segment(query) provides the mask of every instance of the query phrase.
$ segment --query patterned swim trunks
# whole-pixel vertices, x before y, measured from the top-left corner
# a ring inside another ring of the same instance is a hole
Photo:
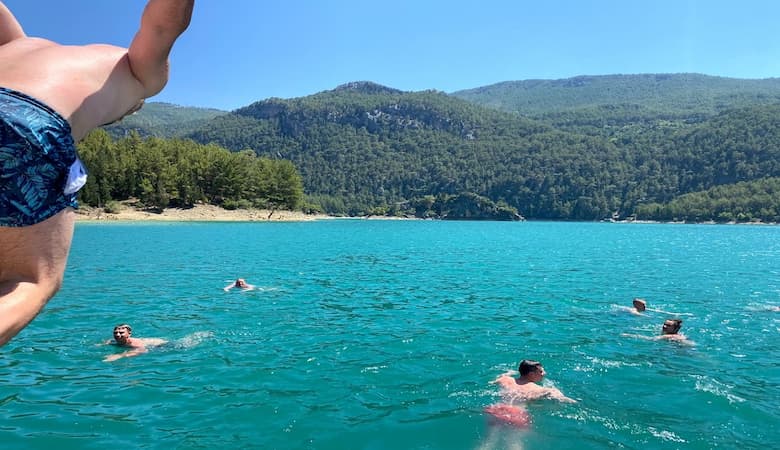
[[[86,172],[77,155],[69,123],[58,113],[43,103],[22,93],[0,87],[0,226],[14,227],[27,226],[39,223],[55,215],[67,207],[77,208],[76,193],[86,181]]]

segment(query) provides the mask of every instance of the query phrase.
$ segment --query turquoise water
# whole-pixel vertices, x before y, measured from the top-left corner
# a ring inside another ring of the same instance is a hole
[[[780,439],[780,313],[769,308],[780,303],[780,227],[525,222],[521,223],[335,220],[308,223],[78,224],[63,289],[29,327],[0,350],[0,447],[4,449],[157,448],[465,449],[522,447],[531,449],[672,448],[776,448]],[[524,357],[543,361],[548,374],[546,381],[580,402],[571,405],[545,401],[530,405],[534,426],[526,432],[488,425],[480,409],[499,399],[491,380]],[[634,316],[620,309],[637,296],[646,298],[650,307],[685,313],[683,332],[697,344],[693,347],[621,336],[626,333],[655,336],[665,315]],[[101,359],[115,348],[95,345],[109,338],[113,326],[121,321],[133,324],[135,337],[163,337],[173,343],[140,356],[105,364]],[[253,292],[223,291],[223,287],[239,275],[259,288]]]

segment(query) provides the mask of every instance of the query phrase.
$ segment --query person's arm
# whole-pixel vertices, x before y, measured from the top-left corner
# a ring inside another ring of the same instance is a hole
[[[548,397],[565,403],[576,403],[576,400],[570,398],[564,395],[561,391],[556,388],[549,388],[549,392]]]
[[[223,290],[227,292],[235,286],[235,283],[232,283],[223,288]]]
[[[123,358],[136,356],[148,352],[148,350],[144,343],[140,339],[134,338],[134,340],[131,345],[133,346],[131,350],[118,354],[107,355],[103,360],[105,362],[109,362],[117,360]]]
[[[678,342],[681,344],[689,346],[693,346],[696,344],[692,341],[688,340],[686,336],[681,334],[667,334],[661,335],[655,337],[656,340],[665,340]]]
[[[189,26],[194,5],[194,0],[149,0],[142,15],[140,28],[133,40],[128,50],[128,55],[130,67],[134,75],[144,88],[144,97],[150,97],[160,92],[168,81],[168,57],[175,41]]]
[[[647,340],[653,340],[657,337],[653,337],[635,334],[621,333],[620,336],[625,337],[629,337],[642,339]]]
[[[143,347],[138,347],[119,354],[114,354],[106,356],[103,360],[105,362],[109,362],[117,360],[123,358],[136,356],[145,353],[149,350],[142,346]]]
[[[650,308],[645,309],[649,311],[667,315],[672,316],[693,316],[693,314],[689,313],[684,313],[670,312],[658,309]]]
[[[0,0],[0,45],[3,45],[16,39],[21,38],[26,36],[21,26],[15,17],[7,7]]]

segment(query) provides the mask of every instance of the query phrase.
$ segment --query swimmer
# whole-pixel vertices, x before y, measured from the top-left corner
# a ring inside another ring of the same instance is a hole
[[[496,378],[493,383],[498,384],[502,389],[502,395],[512,403],[519,401],[524,402],[537,400],[546,398],[568,403],[574,403],[577,401],[563,395],[561,391],[556,388],[550,387],[545,387],[538,384],[545,377],[546,373],[541,363],[537,361],[529,360],[522,360],[518,368],[519,377],[515,378],[513,371],[509,371]]]
[[[233,288],[237,288],[245,290],[254,290],[256,286],[248,284],[244,279],[240,278],[238,278],[234,282],[227,286],[223,288],[224,291],[228,291]]]
[[[678,342],[687,345],[695,345],[695,343],[691,341],[683,334],[679,332],[682,325],[682,319],[669,319],[664,321],[660,335],[651,337],[633,334],[620,334],[623,336],[628,337],[632,337],[649,340],[665,340]]]
[[[576,403],[576,400],[569,398],[556,388],[538,385],[547,373],[539,361],[523,360],[518,367],[519,377],[515,377],[515,372],[509,371],[499,376],[491,383],[500,385],[503,402],[484,407],[484,412],[488,414],[490,425],[510,425],[510,427],[504,427],[490,426],[485,440],[480,447],[486,449],[501,448],[520,448],[522,436],[518,435],[503,436],[507,442],[500,443],[502,436],[498,433],[499,428],[523,430],[531,425],[531,417],[524,405],[528,402],[544,399],[550,399],[568,403]]]
[[[133,338],[131,325],[126,324],[120,324],[113,328],[113,340],[106,341],[105,344],[128,348],[131,349],[122,353],[108,355],[102,360],[105,362],[111,362],[126,357],[133,357],[148,352],[148,348],[155,347],[166,343],[166,340],[158,338]]]
[[[641,315],[641,313],[647,309],[646,306],[646,302],[644,299],[638,298],[634,298],[632,302],[633,307],[630,311],[632,314]]]
[[[60,288],[73,236],[77,192],[86,182],[86,171],[76,155],[76,143],[97,127],[117,120],[138,109],[145,99],[159,93],[167,83],[169,76],[168,57],[176,40],[189,26],[195,0],[148,0],[141,17],[140,26],[128,48],[106,44],[62,45],[46,39],[28,36],[10,10],[0,1],[0,331],[0,345],[5,344],[31,322]],[[83,15],[77,8],[87,8],[83,2],[69,3],[72,17],[58,19],[67,20]],[[46,14],[46,8],[42,6],[39,14]]]
[[[662,334],[656,337],[656,339],[664,339],[669,340],[682,341],[686,340],[686,336],[680,333],[679,332],[681,328],[682,324],[682,319],[670,319],[665,321],[662,326]]]
[[[658,309],[648,308],[646,300],[642,298],[634,298],[632,301],[632,308],[624,307],[619,307],[626,310],[632,314],[637,315],[643,315],[642,313],[646,311],[659,313],[673,316],[688,315],[693,315],[686,313],[678,313],[670,312]]]
[[[546,373],[540,362],[529,360],[523,360],[518,367],[520,377],[514,377],[514,372],[510,371],[503,374],[496,378],[492,383],[497,384],[501,387],[501,394],[504,402],[486,407],[484,411],[500,421],[517,426],[529,426],[530,418],[523,405],[527,402],[543,399],[550,399],[573,404],[577,401],[566,396],[556,388],[542,386],[538,384],[544,377]]]

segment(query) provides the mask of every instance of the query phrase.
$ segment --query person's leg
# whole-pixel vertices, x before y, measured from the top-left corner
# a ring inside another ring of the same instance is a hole
[[[0,227],[0,345],[5,344],[27,325],[43,308],[48,301],[59,289],[61,285],[74,230],[75,214],[72,208],[67,208],[48,219],[35,225],[23,227]]]

